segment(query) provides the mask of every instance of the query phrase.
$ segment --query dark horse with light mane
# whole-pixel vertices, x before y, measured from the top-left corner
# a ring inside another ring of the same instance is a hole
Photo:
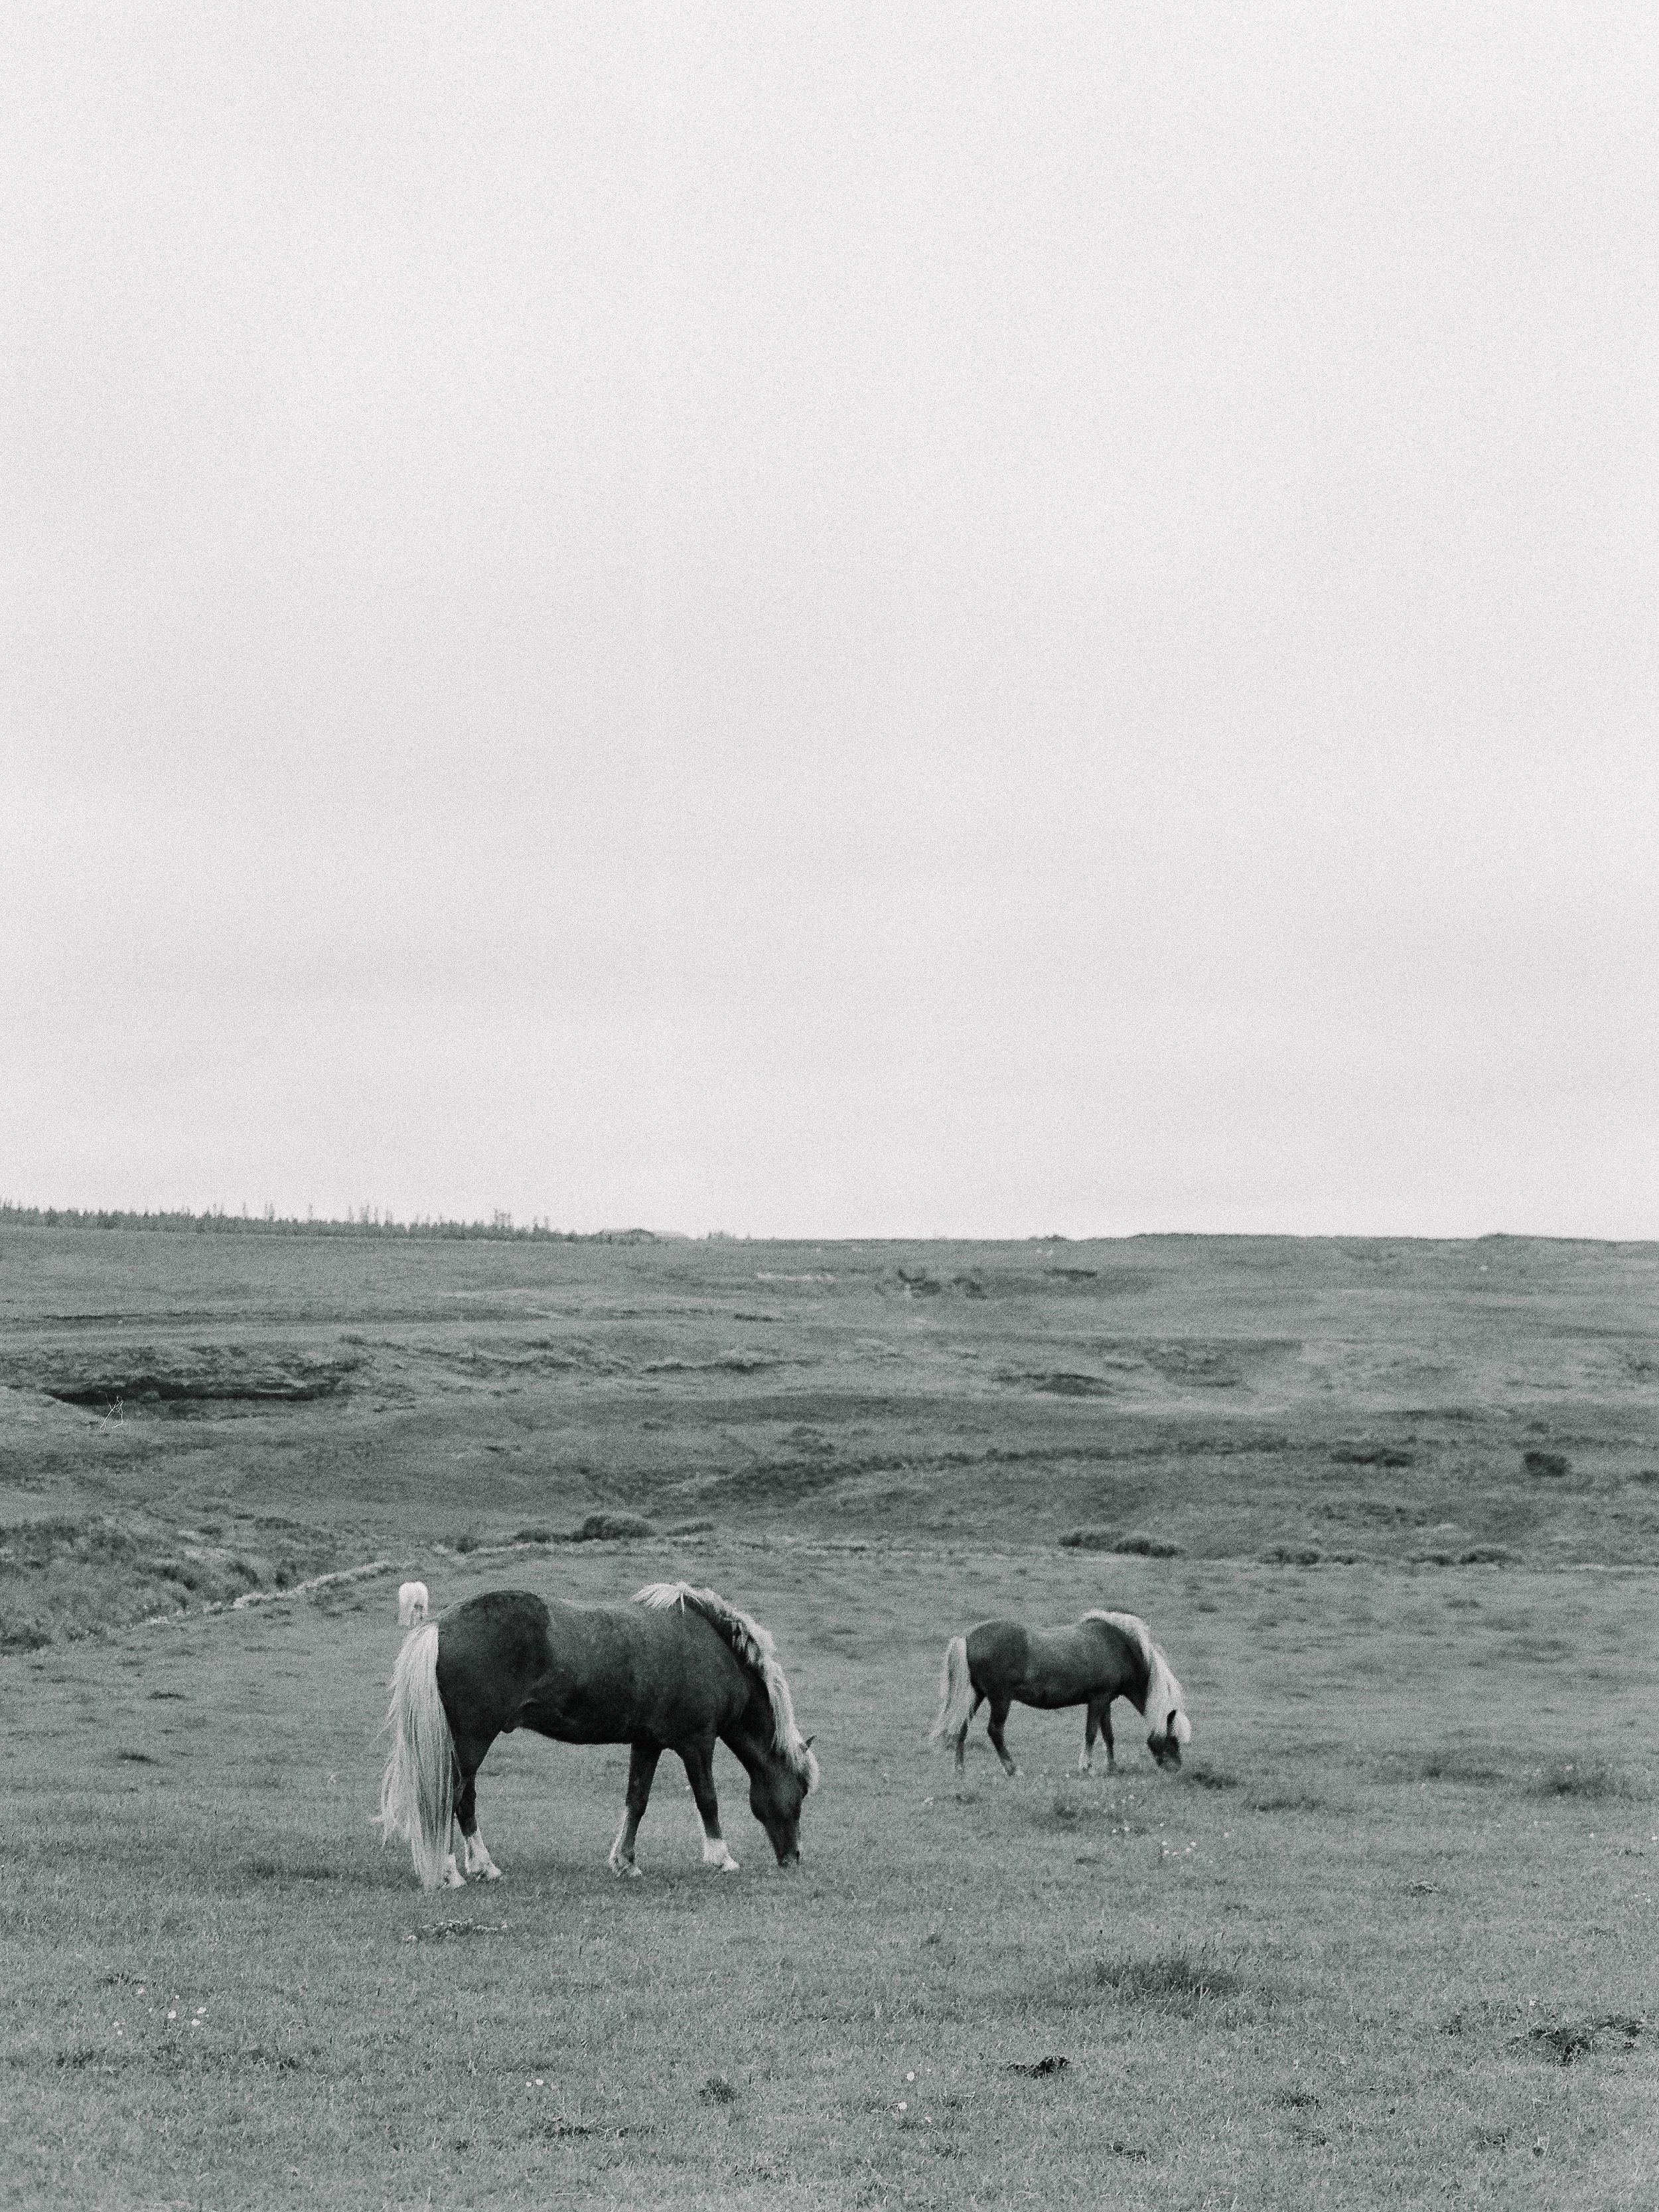
[[[963,1771],[967,1729],[981,1702],[989,1702],[988,1739],[1009,1776],[1018,1771],[1005,1744],[1004,1728],[1012,1701],[1048,1710],[1086,1704],[1085,1738],[1078,1765],[1089,1771],[1097,1732],[1104,1734],[1109,1770],[1115,1765],[1109,1708],[1116,1697],[1126,1696],[1150,1723],[1147,1747],[1159,1766],[1180,1767],[1182,1746],[1192,1739],[1183,1692],[1144,1622],[1133,1615],[1097,1610],[1069,1626],[1035,1631],[1006,1619],[985,1621],[947,1645],[941,1678],[939,1706],[929,1737],[954,1743],[956,1771]]]
[[[714,1742],[723,1740],[749,1771],[750,1809],[766,1830],[781,1865],[799,1861],[799,1824],[805,1798],[818,1780],[817,1761],[796,1726],[787,1686],[769,1633],[712,1590],[662,1583],[642,1589],[631,1604],[592,1607],[553,1602],[519,1590],[487,1592],[464,1601],[407,1637],[394,1667],[388,1721],[393,1743],[382,1780],[379,1820],[384,1836],[406,1838],[423,1887],[462,1886],[451,1828],[458,1820],[467,1872],[491,1881],[501,1876],[477,1830],[474,1778],[494,1738],[521,1727],[571,1743],[628,1743],[632,1747],[623,1818],[609,1860],[617,1874],[638,1875],[634,1844],[662,1751],[673,1750],[684,1763],[704,1830],[703,1863],[731,1873],[738,1867],[722,1837],[712,1766]]]

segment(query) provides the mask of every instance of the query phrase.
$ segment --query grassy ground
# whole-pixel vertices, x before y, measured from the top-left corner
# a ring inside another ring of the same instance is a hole
[[[430,1245],[15,1230],[0,1232],[0,1680],[10,1774],[0,1937],[0,2199],[33,2205],[388,2204],[1358,2206],[1434,2202],[1646,2207],[1659,2161],[1653,1724],[1659,1665],[1659,1255],[1654,1247],[1166,1239],[1085,1246]],[[663,1572],[712,1582],[775,1627],[826,1772],[798,1875],[780,1874],[720,1754],[738,1878],[706,1875],[678,1769],[665,1765],[641,1838],[643,1883],[606,1874],[626,1756],[512,1741],[486,1766],[482,1820],[506,1882],[430,1898],[369,1836],[384,1680],[397,1644],[392,1578],[277,1596],[319,1571],[386,1556],[430,1583],[435,1604],[502,1583],[615,1599]],[[964,1797],[921,1746],[945,1636],[994,1611],[1057,1622],[1102,1601],[1143,1612],[1170,1650],[1198,1729],[1187,1771],[1160,1777],[1125,1726],[1120,1777],[1074,1775],[1080,1716],[1014,1715],[1012,1785],[976,1735]],[[477,1542],[626,1511],[696,1534],[489,1553]]]
[[[624,1780],[624,1754],[512,1740],[486,1765],[480,1816],[505,1881],[428,1897],[369,1833],[383,1680],[398,1642],[390,1583],[182,1621],[0,1661],[9,1753],[0,2193],[23,2204],[381,2204],[1364,2206],[1433,2202],[1648,2206],[1659,2138],[1652,1723],[1659,1678],[1659,1589],[1652,1574],[1127,1561],[1057,1552],[733,1541],[715,1536],[479,1560],[424,1559],[436,1604],[500,1582],[613,1598],[665,1571],[712,1581],[774,1626],[825,1771],[796,1874],[775,1868],[724,1752],[720,1777],[740,1876],[703,1872],[689,1796],[667,1765],[640,1841],[647,1880],[619,1884],[604,1869]],[[1060,1620],[1103,1599],[1146,1613],[1184,1679],[1198,1735],[1181,1777],[1158,1776],[1126,1727],[1117,1778],[1073,1774],[1080,1716],[1015,1713],[1009,1737],[1024,1771],[1006,1784],[976,1730],[964,1800],[921,1746],[945,1635],[990,1611]]]

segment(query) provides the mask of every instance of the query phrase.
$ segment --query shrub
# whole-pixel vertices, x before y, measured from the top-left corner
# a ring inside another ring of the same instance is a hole
[[[1060,1538],[1061,1547],[1153,1558],[1177,1558],[1184,1556],[1184,1547],[1172,1541],[1138,1534],[1122,1535],[1098,1528],[1078,1528]]]
[[[573,1534],[572,1541],[612,1540],[654,1536],[657,1533],[654,1524],[641,1516],[626,1513],[595,1512],[588,1516]]]
[[[1565,1454],[1537,1449],[1528,1449],[1523,1454],[1523,1466],[1527,1472],[1539,1475],[1559,1478],[1567,1475],[1571,1471],[1571,1462]]]

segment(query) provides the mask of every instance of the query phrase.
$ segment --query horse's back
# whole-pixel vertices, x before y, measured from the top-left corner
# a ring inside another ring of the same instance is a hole
[[[744,1710],[751,1686],[726,1642],[696,1613],[681,1607],[659,1613],[636,1605],[574,1605],[519,1590],[483,1593],[446,1613],[440,1624],[439,1687],[456,1731],[488,1736],[523,1726],[567,1741],[679,1741],[723,1726]]]
[[[993,1620],[978,1625],[967,1638],[969,1670],[976,1688],[988,1696],[1000,1691],[1026,1704],[1040,1706],[1062,1706],[1091,1699],[1115,1685],[1122,1671],[1117,1657],[1115,1638],[1087,1621],[1058,1628],[1030,1630],[1012,1620]]]

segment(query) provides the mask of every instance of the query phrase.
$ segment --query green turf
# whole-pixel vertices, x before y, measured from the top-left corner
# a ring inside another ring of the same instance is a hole
[[[94,2204],[392,2203],[1306,2205],[1310,2203],[1650,2204],[1659,2091],[1654,2002],[1659,1820],[1650,1768],[1659,1645],[1653,1576],[1110,1563],[1071,1554],[738,1546],[703,1539],[673,1546],[589,1547],[518,1565],[512,1580],[574,1596],[617,1596],[665,1572],[711,1580],[779,1630],[803,1725],[816,1731],[825,1780],[804,1822],[805,1866],[777,1870],[724,1752],[719,1774],[740,1875],[704,1872],[689,1795],[670,1761],[640,1838],[643,1881],[617,1882],[604,1866],[625,1778],[625,1753],[512,1739],[486,1763],[479,1805],[503,1882],[426,1896],[369,1832],[383,1680],[398,1641],[390,1583],[127,1633],[5,1662],[15,1813],[0,1968],[8,1995],[3,2182],[11,2202]],[[1198,1733],[1182,1776],[1160,1777],[1122,1718],[1119,1776],[1074,1774],[1081,1716],[1015,1712],[1009,1735],[1023,1772],[1006,1783],[976,1729],[963,1800],[921,1742],[947,1632],[991,1610],[1061,1620],[1103,1598],[1151,1619],[1185,1681]],[[439,1563],[434,1603],[504,1577],[489,1561]]]

